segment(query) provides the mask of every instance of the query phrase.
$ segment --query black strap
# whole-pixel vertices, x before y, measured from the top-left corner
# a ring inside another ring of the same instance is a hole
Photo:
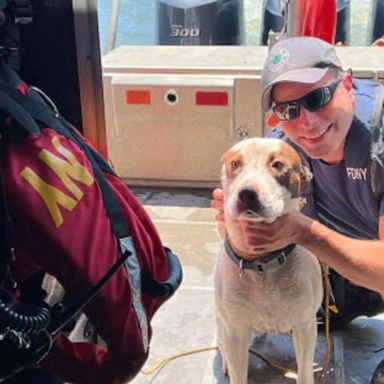
[[[16,285],[11,269],[11,265],[13,261],[14,257],[14,252],[12,234],[12,220],[9,211],[2,180],[0,171],[0,258],[1,272],[0,279],[0,283],[7,291],[11,292],[15,289]]]
[[[29,113],[20,105],[15,101],[6,93],[0,89],[0,109],[7,112],[8,114],[30,134],[40,134],[40,129],[36,123],[31,117]]]
[[[12,14],[14,18],[15,24],[27,24],[31,22],[33,17],[33,7],[32,0],[10,0],[12,10]]]
[[[75,317],[82,311],[85,306],[89,303],[111,278],[117,271],[127,260],[129,254],[125,253],[106,273],[101,279],[87,294],[76,301],[62,312],[60,303],[56,304],[53,308],[52,322],[49,325],[49,332],[53,337],[59,332]],[[56,310],[59,313],[55,313]]]
[[[384,146],[383,119],[384,97],[384,86],[379,85],[375,101],[370,128],[370,137],[371,141],[370,145],[371,157],[370,169],[371,187],[373,193],[377,197],[384,193],[384,181],[381,176],[384,168]]]

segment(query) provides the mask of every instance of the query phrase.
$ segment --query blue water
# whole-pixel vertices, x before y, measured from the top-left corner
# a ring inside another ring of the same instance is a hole
[[[123,45],[151,45],[155,44],[155,24],[156,0],[121,0],[121,5],[118,24],[118,32],[116,38],[116,46]],[[111,5],[109,0],[98,0],[98,12],[100,36],[100,43],[103,52],[106,44],[108,27],[110,21]]]

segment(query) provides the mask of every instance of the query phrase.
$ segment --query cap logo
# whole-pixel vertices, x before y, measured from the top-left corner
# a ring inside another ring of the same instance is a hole
[[[289,51],[283,48],[278,48],[274,54],[272,56],[270,60],[269,71],[271,72],[275,72],[279,70],[288,60],[289,58]]]

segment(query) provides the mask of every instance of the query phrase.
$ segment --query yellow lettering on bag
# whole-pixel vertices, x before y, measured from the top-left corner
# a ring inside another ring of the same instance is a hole
[[[63,222],[63,218],[58,206],[59,204],[67,209],[67,210],[72,211],[75,207],[77,205],[78,201],[66,195],[61,191],[57,188],[50,185],[43,180],[30,168],[26,167],[21,173],[21,175],[39,194],[43,200],[46,205],[53,220],[57,228],[61,226]]]
[[[77,180],[89,187],[94,184],[94,178],[90,173],[76,158],[73,153],[61,145],[60,141],[56,136],[51,140],[55,148],[66,160],[62,159],[46,149],[42,149],[37,156],[56,174],[66,187],[75,197],[75,199],[65,194],[58,188],[47,183],[29,167],[24,168],[21,175],[37,192],[43,200],[57,228],[63,224],[64,220],[59,208],[59,205],[63,207],[69,211],[73,210],[84,195],[80,188],[75,184],[73,180]]]
[[[83,193],[79,187],[71,180],[74,179],[83,183],[88,186],[92,186],[94,179],[88,171],[75,157],[72,152],[62,146],[58,138],[54,136],[52,142],[57,151],[65,157],[68,161],[64,160],[45,149],[43,149],[39,152],[38,157],[55,172],[67,188],[72,192],[75,197],[79,200],[83,197]]]

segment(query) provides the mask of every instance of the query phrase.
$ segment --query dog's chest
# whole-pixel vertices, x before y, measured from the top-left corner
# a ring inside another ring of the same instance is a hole
[[[216,270],[216,299],[219,311],[230,321],[236,323],[242,322],[246,323],[256,330],[267,332],[286,332],[292,329],[292,325],[301,321],[301,307],[304,311],[305,301],[306,293],[308,286],[305,279],[301,278],[302,274],[294,268],[294,263],[288,260],[286,264],[275,271],[261,274],[251,270],[244,270],[241,277],[239,267],[223,253]]]

